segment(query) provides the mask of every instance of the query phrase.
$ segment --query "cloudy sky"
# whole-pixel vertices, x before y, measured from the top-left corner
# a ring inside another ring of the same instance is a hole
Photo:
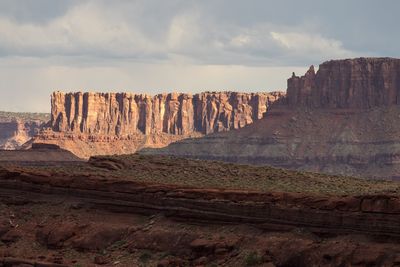
[[[317,65],[329,59],[369,56],[400,57],[399,11],[400,0],[339,0],[333,1],[291,0],[119,0],[0,0],[0,110],[49,112],[50,93],[55,90],[72,91],[126,91],[152,94],[171,91],[186,92],[198,92],[207,90],[268,91],[286,88],[286,80],[293,71],[302,75],[310,64]]]

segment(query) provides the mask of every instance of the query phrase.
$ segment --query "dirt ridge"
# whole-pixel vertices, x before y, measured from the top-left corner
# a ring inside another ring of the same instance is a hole
[[[400,198],[395,195],[371,195],[340,197],[316,196],[292,193],[266,193],[230,190],[180,188],[174,186],[150,185],[134,182],[124,182],[101,179],[94,177],[55,177],[23,173],[3,169],[0,182],[1,187],[0,192],[7,195],[13,194],[29,198],[31,193],[42,195],[52,195],[82,198],[86,202],[112,211],[123,212],[141,212],[149,214],[161,212],[170,217],[193,220],[199,219],[203,221],[225,223],[250,223],[262,228],[281,228],[286,230],[296,227],[304,227],[314,232],[334,234],[353,233],[361,233],[375,235],[400,236]]]

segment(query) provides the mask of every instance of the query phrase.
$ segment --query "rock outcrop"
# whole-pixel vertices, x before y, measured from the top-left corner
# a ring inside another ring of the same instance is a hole
[[[88,266],[298,266],[319,266],[323,267],[342,266],[399,266],[400,200],[398,183],[383,181],[366,181],[342,177],[331,177],[277,169],[172,158],[132,156],[97,157],[88,163],[54,166],[20,166],[0,167],[0,240],[4,243],[0,248],[0,266],[40,266],[47,267]],[[240,179],[244,173],[266,183],[263,188],[249,185],[256,190],[242,190],[248,181],[243,180],[230,189],[224,186]],[[353,189],[344,194],[340,190],[325,194],[332,184],[335,188]],[[110,163],[121,164],[122,169],[111,171],[106,167]],[[275,192],[270,180],[278,182],[280,192]],[[308,193],[309,187],[320,188],[320,192]],[[147,172],[145,181],[135,175]],[[171,172],[180,174],[183,179],[176,179]],[[203,181],[207,181],[211,188],[204,186]],[[192,181],[200,181],[196,186]],[[209,178],[201,180],[198,176]]]
[[[274,104],[264,118],[245,128],[237,131],[215,134],[199,139],[190,139],[181,141],[159,150],[146,150],[141,153],[162,154],[205,159],[214,159],[232,162],[277,166],[288,168],[357,176],[378,177],[399,179],[400,175],[400,128],[399,124],[400,112],[400,60],[385,58],[359,58],[359,59],[331,61],[321,64],[316,74],[312,66],[303,77],[293,76],[288,81],[287,96],[278,105]]]
[[[73,93],[53,92],[51,100],[51,117],[50,128],[43,131],[36,137],[34,142],[55,144],[70,151],[83,158],[87,158],[93,155],[116,154],[123,154],[132,153],[143,147],[162,147],[179,140],[190,137],[197,137],[216,132],[221,132],[241,128],[263,118],[269,106],[285,94],[278,92],[265,93],[207,92],[193,95],[179,93],[162,94],[151,96],[143,94],[121,93]]]
[[[37,114],[4,112],[0,112],[0,149],[13,150],[21,148],[22,145],[28,141],[37,134],[43,128],[50,118],[50,114]]]
[[[90,134],[113,135],[119,136],[133,134],[140,132],[144,134],[161,133],[184,135],[196,132],[205,134],[242,128],[256,120],[261,119],[266,112],[269,105],[282,96],[281,92],[263,93],[243,93],[229,92],[213,93],[207,92],[193,95],[173,93],[156,95],[152,97],[144,94],[118,93],[70,93],[54,92],[52,96],[51,104],[52,108],[51,128],[54,132],[72,132]]]
[[[287,97],[289,105],[293,107],[304,106],[319,108],[350,108],[365,109],[369,108],[400,104],[400,59],[386,58],[356,58],[358,59],[335,60],[329,61],[319,65],[319,69],[316,74],[312,65],[305,75],[300,77],[294,75],[288,80]]]
[[[162,212],[164,216],[184,219],[186,221],[213,223],[217,222],[235,224],[248,223],[266,230],[278,230],[289,231],[301,227],[311,232],[329,234],[341,234],[356,233],[379,236],[396,237],[400,236],[400,197],[395,194],[378,194],[341,196],[284,192],[269,192],[215,189],[209,189],[169,184],[150,184],[133,180],[116,179],[113,173],[107,173],[109,177],[99,176],[98,172],[80,174],[58,173],[33,170],[26,171],[12,167],[0,169],[0,195],[6,195],[12,192],[18,192],[21,198],[27,198],[31,195],[39,197],[43,196],[48,198],[52,195],[59,197],[80,198],[86,204],[90,204],[99,209],[105,209],[117,212],[151,214]],[[85,168],[83,163],[81,169]]]

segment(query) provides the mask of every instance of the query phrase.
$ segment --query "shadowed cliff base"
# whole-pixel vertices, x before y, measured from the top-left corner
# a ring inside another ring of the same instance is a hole
[[[78,163],[84,161],[69,151],[60,148],[59,146],[51,144],[47,144],[33,143],[31,149],[25,150],[0,150],[0,165],[25,165],[29,166],[58,165],[56,166],[64,165],[73,166]]]

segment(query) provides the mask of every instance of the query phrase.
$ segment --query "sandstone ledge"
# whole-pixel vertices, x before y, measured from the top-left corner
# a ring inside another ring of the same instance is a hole
[[[48,176],[41,172],[37,173],[3,169],[0,174],[1,194],[16,194],[25,197],[36,199],[41,196],[67,196],[71,198],[78,198],[97,207],[118,212],[153,214],[161,212],[167,216],[173,218],[214,223],[218,222],[229,223],[248,223],[269,230],[288,230],[298,227],[302,227],[316,233],[336,234],[357,233],[382,236],[400,237],[400,198],[396,195],[324,196],[296,193],[263,192],[214,189],[202,189],[188,188],[170,185],[154,185],[130,181],[121,181],[97,177],[91,174],[84,177],[59,175],[59,177]]]

